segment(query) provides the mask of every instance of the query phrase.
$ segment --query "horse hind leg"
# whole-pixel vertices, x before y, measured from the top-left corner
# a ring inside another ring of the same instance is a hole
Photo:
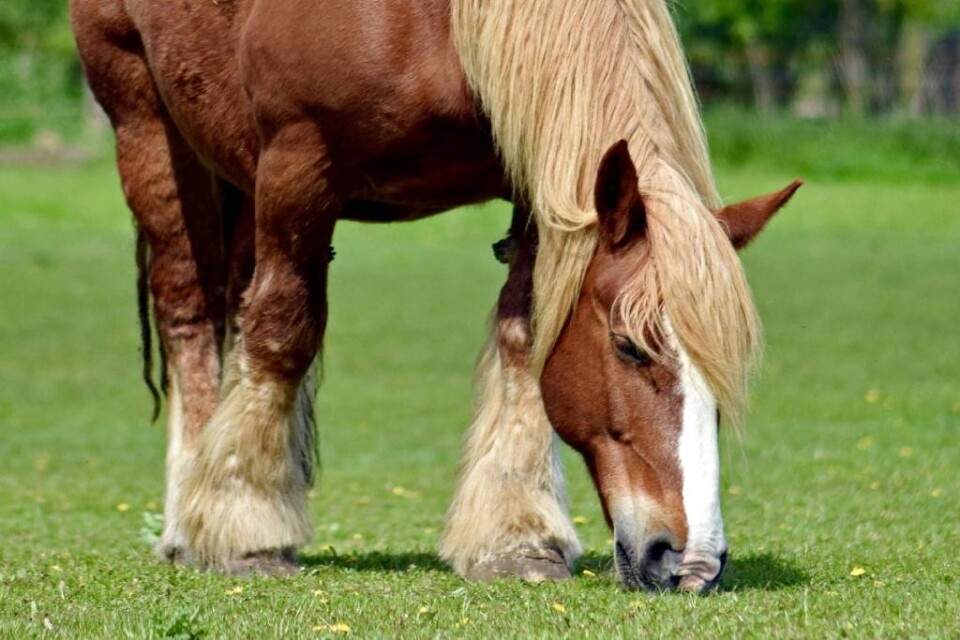
[[[185,538],[180,512],[181,491],[185,476],[199,447],[201,434],[218,401],[221,371],[220,349],[224,331],[222,240],[219,235],[218,199],[212,178],[193,155],[173,150],[167,162],[152,163],[153,175],[144,175],[139,167],[144,157],[143,145],[154,140],[154,152],[159,154],[164,140],[170,145],[184,144],[167,126],[165,138],[158,137],[157,122],[117,133],[118,155],[125,188],[141,229],[149,239],[153,251],[149,266],[149,280],[157,329],[167,365],[168,419],[164,529],[156,551],[170,560],[182,559],[185,549]],[[128,161],[132,156],[135,167],[130,169]]]
[[[133,25],[125,16],[120,2],[95,3],[84,0],[74,0],[71,9],[80,54],[85,64],[90,87],[110,118],[116,133],[117,163],[125,196],[141,233],[149,246],[149,259],[137,261],[146,269],[156,325],[167,364],[168,412],[168,442],[163,533],[156,551],[172,561],[185,552],[185,539],[179,507],[183,479],[197,450],[203,426],[216,406],[220,379],[219,347],[224,327],[223,289],[224,269],[219,193],[211,173],[201,164],[169,120],[157,94]]]
[[[529,318],[535,231],[526,225],[526,217],[519,208],[514,214],[512,234],[517,246],[495,313],[493,334],[479,362],[475,419],[468,433],[458,484],[449,512],[440,552],[459,574],[472,579],[485,580],[514,575],[532,581],[566,579],[581,549],[565,506],[564,482],[553,433],[541,402],[539,382],[531,369]]]

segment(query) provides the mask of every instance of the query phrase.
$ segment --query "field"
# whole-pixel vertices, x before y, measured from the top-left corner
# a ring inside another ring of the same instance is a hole
[[[721,590],[707,597],[624,592],[612,572],[610,536],[580,459],[566,450],[572,506],[586,551],[572,582],[534,586],[509,581],[485,586],[461,581],[435,555],[470,406],[471,368],[483,338],[485,317],[505,273],[488,248],[508,225],[504,205],[471,209],[410,225],[374,227],[345,224],[338,230],[332,276],[332,309],[319,402],[322,476],[310,506],[316,532],[299,576],[285,581],[230,579],[162,565],[149,553],[162,501],[163,426],[148,426],[150,398],[139,381],[131,228],[112,166],[100,162],[56,169],[0,167],[0,637],[307,637],[349,634],[360,637],[890,637],[960,637],[960,332],[960,186],[937,173],[920,181],[814,176],[793,203],[743,256],[766,329],[767,355],[743,437],[728,436],[724,446],[724,512],[732,556]],[[754,166],[721,170],[721,191],[732,199],[779,188],[796,176]]]

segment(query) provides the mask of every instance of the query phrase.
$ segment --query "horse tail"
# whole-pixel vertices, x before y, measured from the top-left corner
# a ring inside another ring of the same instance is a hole
[[[136,225],[136,247],[135,254],[137,273],[136,283],[137,291],[137,303],[141,346],[142,368],[142,377],[153,399],[153,409],[151,421],[155,422],[159,417],[161,406],[161,397],[160,392],[153,380],[153,337],[149,306],[150,298],[148,278],[150,259],[150,249],[145,235],[141,227]],[[166,393],[166,358],[162,346],[159,352],[161,360],[161,387]]]

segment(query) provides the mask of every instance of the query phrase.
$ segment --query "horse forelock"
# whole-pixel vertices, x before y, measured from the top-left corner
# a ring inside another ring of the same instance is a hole
[[[740,262],[710,211],[720,205],[710,165],[699,109],[674,23],[664,0],[561,0],[559,4],[511,0],[452,0],[453,33],[464,71],[487,116],[506,171],[523,199],[529,203],[541,237],[534,277],[534,362],[542,367],[579,297],[581,286],[597,244],[594,185],[601,156],[617,140],[626,139],[637,168],[648,213],[651,260],[622,294],[620,308],[635,337],[643,337],[645,327],[657,328],[666,309],[678,340],[712,387],[722,411],[735,421],[741,415],[749,369],[759,349],[759,325]]]
[[[633,341],[655,354],[664,353],[664,344],[648,344],[647,336],[674,336],[708,383],[724,416],[734,425],[741,422],[750,374],[758,363],[762,348],[761,327],[740,261],[722,226],[711,212],[687,186],[688,182],[683,176],[663,166],[649,177],[641,176],[641,189],[647,214],[647,234],[650,250],[650,259],[626,284],[614,308]],[[669,320],[670,330],[664,325]]]

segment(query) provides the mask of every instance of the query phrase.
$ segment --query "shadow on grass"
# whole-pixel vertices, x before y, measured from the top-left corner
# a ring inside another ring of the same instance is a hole
[[[752,590],[773,591],[810,583],[810,577],[805,571],[793,562],[775,556],[768,552],[751,554],[741,557],[732,555],[720,585],[720,591],[741,591]]]
[[[583,570],[588,570],[598,575],[609,573],[612,577],[615,572],[614,562],[611,554],[592,551],[586,551],[577,561],[575,567],[575,575],[582,574]]]
[[[757,553],[740,557],[732,556],[719,587],[720,592],[757,590],[762,591],[773,591],[810,583],[810,576],[794,563],[777,557],[770,553]],[[414,552],[403,552],[393,553],[376,551],[338,554],[331,551],[301,554],[298,560],[305,569],[327,567],[359,571],[382,572],[432,571],[451,574],[451,568],[434,553]],[[616,582],[615,568],[612,556],[608,553],[588,552],[577,561],[574,573],[580,576],[586,569],[594,574],[608,576]]]
[[[770,553],[756,553],[743,556],[732,556],[720,583],[719,592],[726,592],[755,590],[762,591],[773,591],[810,583],[810,576],[794,563],[777,557]],[[612,555],[606,553],[588,552],[578,560],[575,573],[580,574],[586,569],[598,575],[608,575],[616,581],[616,572]]]
[[[298,559],[302,567],[309,569],[319,567],[329,567],[361,571],[384,572],[405,572],[413,570],[423,570],[450,573],[451,569],[435,553],[411,552],[392,553],[375,551],[370,552],[337,554],[333,552],[311,553],[301,554]]]

